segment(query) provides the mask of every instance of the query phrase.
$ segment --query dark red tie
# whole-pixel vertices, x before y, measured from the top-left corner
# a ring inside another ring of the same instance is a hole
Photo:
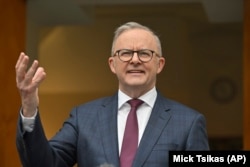
[[[131,167],[135,156],[138,145],[138,125],[136,111],[139,106],[143,103],[143,101],[139,99],[133,99],[128,101],[128,102],[131,106],[131,109],[128,115],[125,129],[122,146],[121,148],[120,161],[120,167]]]

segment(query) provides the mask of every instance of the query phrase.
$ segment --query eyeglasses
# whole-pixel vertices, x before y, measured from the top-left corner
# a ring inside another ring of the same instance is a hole
[[[118,55],[119,59],[124,62],[128,62],[131,61],[134,55],[134,53],[137,53],[138,57],[140,61],[146,63],[144,62],[149,62],[152,58],[154,54],[154,52],[156,56],[160,57],[156,52],[148,49],[138,50],[137,51],[126,49],[120,49],[122,50],[117,50],[114,55],[114,56]]]

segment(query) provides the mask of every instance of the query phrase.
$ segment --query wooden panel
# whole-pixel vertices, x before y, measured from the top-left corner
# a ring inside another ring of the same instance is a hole
[[[243,66],[244,74],[244,117],[244,149],[246,150],[250,150],[250,0],[245,0],[244,3],[244,68]]]
[[[16,88],[15,79],[15,64],[20,52],[24,51],[25,45],[25,0],[0,0],[0,18],[1,22],[0,31],[0,49],[1,53],[0,58],[0,88],[1,92],[0,99],[0,140],[1,138],[0,147],[0,167],[14,167],[21,166],[19,158],[16,149],[15,139],[16,137],[16,128],[18,111],[20,104],[20,99]]]

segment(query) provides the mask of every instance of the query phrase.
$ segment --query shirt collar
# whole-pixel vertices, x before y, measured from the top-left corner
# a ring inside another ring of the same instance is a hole
[[[143,100],[144,102],[145,103],[151,107],[152,109],[153,107],[157,96],[157,92],[155,87],[153,87],[153,88],[143,95],[138,98],[139,99]],[[118,94],[118,108],[119,110],[121,106],[122,107],[128,100],[133,99],[124,93],[119,89]]]

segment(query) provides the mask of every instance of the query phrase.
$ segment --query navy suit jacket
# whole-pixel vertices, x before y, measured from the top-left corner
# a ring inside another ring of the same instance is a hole
[[[117,115],[118,95],[116,95],[96,100],[74,108],[70,114],[70,117],[64,122],[63,126],[55,136],[47,142],[38,113],[33,132],[24,132],[22,129],[21,118],[19,118],[17,136],[17,148],[19,152],[20,158],[24,167],[69,167],[77,163],[79,167],[97,167],[103,164],[111,164],[115,167],[119,167],[119,159],[117,127]],[[196,111],[177,102],[165,98],[158,93],[157,98],[147,125],[140,143],[133,163],[133,167],[168,167],[168,158],[170,150],[209,150],[205,121],[204,116]]]

